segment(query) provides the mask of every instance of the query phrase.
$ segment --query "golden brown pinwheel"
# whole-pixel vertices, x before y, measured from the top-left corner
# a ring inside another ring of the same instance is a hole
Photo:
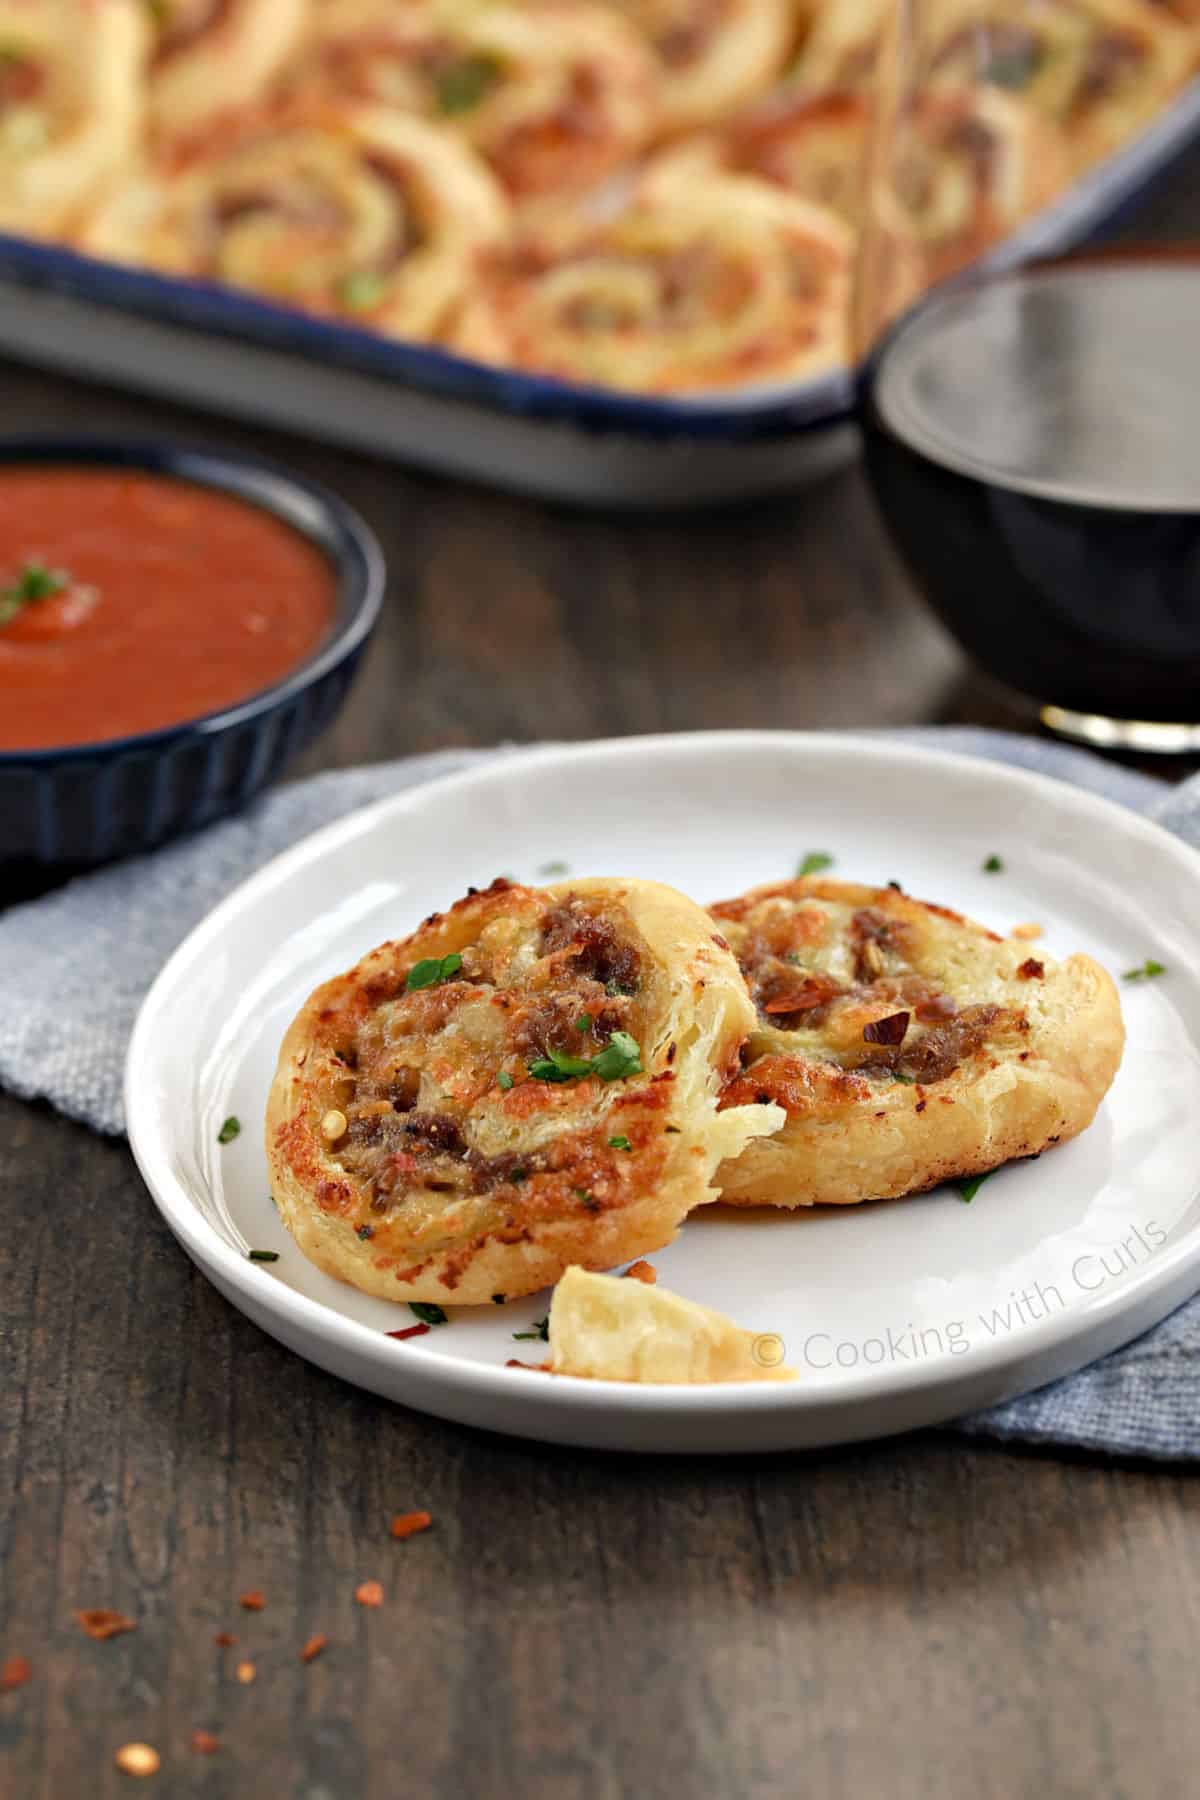
[[[203,130],[223,114],[258,104],[298,43],[308,14],[308,0],[141,0],[154,26],[155,38],[150,67],[148,107],[151,127],[160,138],[183,138]]]
[[[649,48],[624,20],[585,0],[347,0],[323,0],[289,78],[290,91],[340,100],[361,98],[437,120],[482,155],[514,199],[539,201],[594,186],[640,150],[657,124],[657,71]]]
[[[650,393],[678,394],[800,378],[829,371],[843,361],[845,312],[851,252],[851,234],[834,214],[759,183],[726,179],[668,199],[635,204],[608,221],[568,220],[519,237],[511,252],[497,255],[464,304],[452,333],[458,349],[483,360],[569,379]]]
[[[127,164],[135,151],[142,122],[142,71],[150,39],[140,0],[0,0],[0,230],[35,236],[58,236],[68,232],[81,212]]]
[[[244,115],[178,160],[165,160],[98,210],[85,228],[84,245],[97,254],[183,276],[214,279],[323,314],[341,315],[413,340],[431,338],[470,283],[476,255],[503,240],[508,230],[507,203],[490,173],[455,139],[418,119],[365,106],[325,107]]]
[[[710,909],[737,956],[759,1014],[743,1069],[725,1093],[730,1105],[779,1104],[788,1114],[783,1131],[753,1143],[717,1175],[724,1201],[740,1205],[849,1204],[916,1193],[950,1179],[980,1174],[1073,1137],[1090,1124],[1119,1067],[1125,1035],[1116,988],[1106,971],[1084,954],[1058,964],[1023,940],[1000,938],[946,908],[916,900],[897,890],[813,877],[761,888]]]
[[[395,1300],[477,1304],[536,1292],[573,1264],[601,1270],[670,1243],[690,1209],[715,1197],[712,1173],[756,1134],[782,1122],[778,1109],[717,1104],[755,1016],[736,964],[703,910],[670,888],[642,881],[590,880],[538,890],[498,880],[316,990],[287,1032],[268,1106],[266,1140],[275,1200],[303,1253],[325,1271],[372,1295]]]

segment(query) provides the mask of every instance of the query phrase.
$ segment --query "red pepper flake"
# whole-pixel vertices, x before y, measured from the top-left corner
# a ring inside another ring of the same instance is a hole
[[[1018,976],[1026,980],[1040,978],[1044,975],[1044,964],[1040,961],[1031,957],[1025,960],[1019,967],[1017,971]]]
[[[115,1754],[114,1761],[119,1770],[124,1773],[138,1777],[150,1776],[158,1772],[161,1765],[161,1759],[158,1752],[151,1746],[144,1743],[135,1742],[122,1746]]]
[[[261,1612],[265,1607],[265,1596],[261,1590],[250,1590],[239,1596],[239,1603],[242,1608],[250,1612]]]
[[[224,1648],[231,1647],[237,1644],[237,1639],[235,1635],[227,1631],[220,1631],[214,1635],[214,1644],[219,1647]]]
[[[220,1739],[212,1733],[202,1728],[196,1728],[191,1732],[190,1745],[193,1752],[202,1755],[213,1755],[222,1747]]]
[[[103,1641],[126,1632],[132,1632],[138,1628],[135,1621],[115,1611],[107,1609],[89,1609],[76,1612],[75,1617],[87,1635],[98,1641]]]
[[[31,1680],[32,1670],[28,1659],[22,1656],[15,1655],[7,1658],[0,1670],[0,1691],[10,1691],[26,1684]]]
[[[382,1605],[384,1596],[382,1585],[376,1580],[369,1580],[359,1584],[355,1591],[355,1599],[362,1607],[376,1608]]]
[[[429,1528],[432,1523],[431,1515],[425,1511],[416,1511],[394,1516],[391,1522],[390,1533],[394,1539],[405,1539]]]
[[[547,1372],[549,1368],[548,1363],[532,1364],[514,1358],[507,1360],[504,1366],[508,1368],[520,1369],[532,1372]]]
[[[300,1651],[300,1660],[305,1663],[310,1663],[320,1656],[328,1642],[327,1635],[318,1632],[309,1638]]]
[[[654,1285],[657,1281],[657,1272],[655,1266],[644,1259],[638,1259],[626,1269],[624,1278],[632,1279],[647,1285]]]
[[[250,1685],[255,1681],[257,1673],[255,1664],[251,1661],[246,1660],[238,1663],[236,1670],[236,1679],[243,1685]]]
[[[385,1333],[387,1337],[397,1340],[405,1340],[427,1334],[431,1329],[430,1325],[426,1323],[422,1323],[402,1329]]]
[[[862,1036],[865,1042],[892,1046],[902,1043],[907,1031],[911,1014],[905,1009],[870,1022],[863,1029]]]

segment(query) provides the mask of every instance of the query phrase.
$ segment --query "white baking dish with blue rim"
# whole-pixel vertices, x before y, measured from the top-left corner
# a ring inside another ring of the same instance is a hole
[[[401,344],[347,323],[316,318],[228,288],[105,263],[56,246],[0,235],[0,352],[76,375],[115,383],[509,489],[588,505],[699,505],[784,491],[838,468],[856,452],[853,376],[842,370],[811,381],[695,396],[641,396],[481,365],[433,347]],[[1059,254],[1103,234],[1200,137],[1200,85],[1197,80],[1138,139],[1080,180],[1061,199],[990,254],[981,267],[1000,269],[1032,257]]]

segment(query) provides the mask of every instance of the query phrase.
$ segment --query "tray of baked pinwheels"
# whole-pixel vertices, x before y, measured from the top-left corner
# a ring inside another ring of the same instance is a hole
[[[0,0],[0,351],[502,485],[583,502],[689,502],[779,489],[828,470],[854,451],[848,322],[878,55],[893,0]],[[908,197],[933,279],[979,264],[1065,250],[1095,234],[1200,131],[1200,0],[907,0],[925,9],[920,26],[938,96]]]

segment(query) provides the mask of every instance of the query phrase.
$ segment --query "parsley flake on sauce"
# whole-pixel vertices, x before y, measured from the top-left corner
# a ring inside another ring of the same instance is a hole
[[[628,1137],[624,1135],[611,1137],[608,1141],[609,1147],[622,1151],[632,1151],[633,1147]]]
[[[833,866],[834,862],[833,856],[823,851],[809,851],[804,855],[797,869],[797,877],[800,878],[819,873]]]
[[[1142,965],[1124,972],[1122,979],[1128,982],[1144,979],[1151,979],[1166,973],[1165,965],[1152,959],[1147,959]]]
[[[503,1092],[511,1090],[514,1085],[514,1078],[507,1070],[501,1070],[497,1076],[497,1084]]]
[[[420,1302],[409,1302],[409,1310],[423,1323],[431,1326],[442,1325],[448,1323],[448,1317],[444,1310],[437,1304]]]
[[[988,873],[998,873],[1003,871],[1004,865],[1002,858],[997,854],[993,853],[986,858],[982,865],[982,871]]]
[[[405,986],[409,992],[433,987],[453,977],[462,968],[462,956],[455,951],[442,958],[424,959],[416,963],[407,975]]]
[[[53,569],[37,561],[27,561],[21,568],[14,583],[0,590],[0,627],[8,623],[28,605],[54,597],[62,592],[70,585],[71,577],[66,571]]]
[[[237,1138],[240,1133],[241,1127],[239,1119],[235,1115],[226,1118],[217,1135],[218,1144],[225,1145]]]

